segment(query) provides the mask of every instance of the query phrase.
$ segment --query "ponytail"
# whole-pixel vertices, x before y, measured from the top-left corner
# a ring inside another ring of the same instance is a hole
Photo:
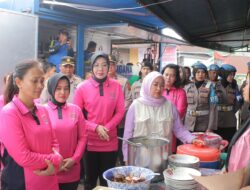
[[[4,105],[9,103],[11,101],[15,94],[18,94],[19,90],[16,84],[15,83],[14,79],[13,74],[10,74],[6,84],[6,87],[4,91]]]
[[[33,60],[32,59],[28,60],[25,60],[22,62],[16,65],[14,73],[12,73],[7,81],[6,87],[4,93],[4,104],[6,104],[10,102],[14,96],[14,95],[18,94],[19,90],[18,86],[15,83],[15,79],[18,78],[22,80],[24,76],[28,71],[30,69],[34,67],[38,67],[41,68],[41,64],[37,60]]]

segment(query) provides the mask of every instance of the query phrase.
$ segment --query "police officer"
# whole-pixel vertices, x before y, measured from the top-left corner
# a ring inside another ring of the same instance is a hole
[[[214,84],[218,81],[219,68],[220,69],[218,65],[216,64],[211,64],[208,68],[208,76],[210,81]]]
[[[110,55],[109,57],[110,65],[108,76],[111,78],[116,80],[121,84],[123,92],[124,92],[125,104],[126,111],[132,102],[131,95],[131,88],[127,78],[120,75],[116,73],[117,67],[117,61],[114,55]]]
[[[124,93],[125,105],[125,110],[127,111],[129,107],[132,102],[131,92],[131,88],[128,79],[122,76],[117,74],[116,69],[117,71],[117,61],[115,56],[114,55],[110,55],[109,57],[110,65],[108,76],[113,79],[118,81],[122,87],[123,93]],[[122,150],[122,141],[119,141],[118,148],[118,154],[119,164],[124,165]],[[124,129],[125,115],[123,119],[121,122],[118,127],[118,136],[123,137]]]
[[[140,91],[142,83],[143,80],[146,75],[152,71],[153,71],[153,67],[151,63],[148,61],[143,61],[141,65],[141,69],[139,73],[139,80],[133,83],[133,85],[131,87],[131,92],[132,98],[133,100],[139,97],[140,95]]]
[[[82,79],[74,74],[75,68],[75,62],[73,57],[67,56],[63,56],[65,57],[62,57],[60,65],[60,71],[61,73],[66,75],[70,80],[70,94],[68,99],[67,100],[68,103],[72,103],[73,101],[74,92],[75,92],[77,85],[82,82]],[[48,101],[51,97],[48,92],[47,86],[45,86],[40,97],[40,103],[44,104],[48,102]]]
[[[230,141],[236,131],[236,126],[237,122],[235,114],[239,108],[240,107],[240,103],[237,99],[237,92],[238,87],[236,82],[234,79],[236,68],[233,66],[229,64],[223,64],[220,68],[219,75],[222,79],[217,83],[216,88],[216,92],[218,99],[218,103],[217,107],[218,113],[218,128],[217,133],[225,139],[229,141]]]
[[[188,105],[184,123],[187,127],[188,126],[190,131],[198,132],[202,132],[211,131],[215,129],[216,129],[216,119],[215,104],[212,102],[210,97],[212,93],[211,94],[211,90],[214,88],[210,88],[212,83],[206,80],[205,81],[207,74],[207,68],[204,64],[200,62],[197,62],[192,65],[193,69],[193,71],[194,81],[186,85],[184,88],[186,92],[187,96],[187,101]]]

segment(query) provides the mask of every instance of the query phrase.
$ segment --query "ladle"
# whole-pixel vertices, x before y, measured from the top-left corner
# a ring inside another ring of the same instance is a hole
[[[125,139],[121,137],[117,137],[117,138],[130,144],[134,146],[141,146],[144,144],[140,143],[135,143],[126,139]]]

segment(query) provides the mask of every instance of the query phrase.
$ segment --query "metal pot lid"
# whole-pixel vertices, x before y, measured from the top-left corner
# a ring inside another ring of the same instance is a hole
[[[153,137],[141,136],[139,137],[134,137],[129,139],[129,141],[132,141],[134,143],[140,143],[144,146],[149,147],[153,147],[166,146],[164,145],[169,144],[169,140],[165,138],[159,137]]]

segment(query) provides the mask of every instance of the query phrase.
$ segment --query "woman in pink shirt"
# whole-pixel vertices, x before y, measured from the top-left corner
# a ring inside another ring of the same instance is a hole
[[[163,96],[168,100],[172,102],[176,107],[181,119],[183,119],[186,113],[187,105],[187,99],[185,90],[182,88],[181,87],[181,81],[179,71],[179,66],[174,64],[168,64],[163,68],[162,73],[165,80],[165,89],[163,92]]]
[[[250,147],[250,118],[247,119],[243,125],[236,133],[232,139],[229,145],[228,152],[227,163],[228,171],[231,172],[238,170],[245,167],[250,164],[250,151],[249,153]],[[243,95],[244,101],[249,102],[250,102],[250,73],[248,73],[246,84],[246,85],[243,89]]]
[[[104,171],[115,166],[118,148],[117,131],[117,127],[124,115],[125,109],[124,102],[124,98],[121,85],[116,81],[107,77],[110,63],[107,55],[101,52],[96,52],[91,58],[91,63],[93,75],[92,77],[80,84],[76,90],[74,98],[74,103],[80,107],[83,111],[85,116],[88,137],[87,146],[87,150],[85,154],[85,162],[84,164],[86,173],[85,190],[92,190],[96,185],[99,176],[100,184],[106,186],[107,184],[102,175]]]
[[[187,105],[187,99],[185,90],[181,87],[181,81],[180,77],[179,66],[174,64],[168,64],[163,68],[162,73],[165,80],[165,89],[163,92],[163,96],[173,104],[176,108],[179,114],[181,120],[183,121],[184,117],[186,113]],[[176,137],[173,135],[172,147],[172,151],[174,152],[176,151],[176,147],[177,141]]]
[[[61,190],[76,190],[80,179],[80,161],[84,152],[86,144],[87,137],[85,129],[85,121],[81,109],[77,106],[70,103],[66,103],[67,98],[69,97],[70,91],[70,82],[66,75],[60,73],[56,73],[51,77],[49,78],[47,86],[51,99],[46,106],[49,114],[52,126],[55,132],[56,137],[59,143],[60,149],[60,153],[63,157],[63,163],[60,172],[56,175],[58,176],[59,188]]]
[[[58,144],[50,124],[49,116],[45,108],[39,105],[34,105],[34,99],[39,98],[41,92],[43,88],[44,77],[40,65],[40,63],[34,60],[28,60],[17,65],[13,74],[9,80],[4,95],[6,104],[1,111],[0,130],[0,141],[4,144],[5,150],[3,159],[4,167],[1,178],[1,184],[3,189],[28,190],[58,190],[58,183],[56,175],[54,175],[59,168],[62,158],[58,151]]]

